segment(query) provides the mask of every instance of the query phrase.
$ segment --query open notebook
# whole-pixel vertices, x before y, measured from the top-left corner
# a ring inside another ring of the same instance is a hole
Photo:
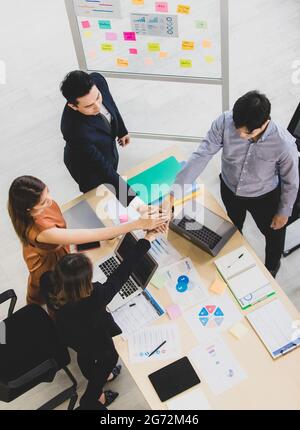
[[[272,296],[275,292],[268,279],[259,267],[250,252],[245,247],[241,247],[224,256],[215,260],[215,263],[219,272],[236,298],[242,309],[246,309],[252,305],[268,297]]]

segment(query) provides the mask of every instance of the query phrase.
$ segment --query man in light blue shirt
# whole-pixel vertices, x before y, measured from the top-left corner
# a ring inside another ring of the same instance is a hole
[[[274,277],[279,269],[281,256],[284,248],[285,232],[285,226],[292,212],[299,185],[298,156],[295,140],[288,131],[276,124],[270,118],[271,106],[266,96],[256,91],[251,91],[237,100],[232,111],[224,113],[214,121],[206,137],[189,159],[187,163],[177,176],[173,189],[176,198],[176,190],[181,186],[193,183],[202,172],[213,155],[222,149],[221,196],[229,217],[238,228],[242,230],[247,211],[249,211],[266,240],[266,252],[265,265]]]

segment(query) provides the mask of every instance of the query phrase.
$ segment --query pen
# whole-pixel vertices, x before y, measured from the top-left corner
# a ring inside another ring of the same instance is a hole
[[[129,304],[129,307],[132,307],[136,305],[136,303],[131,303],[133,304]]]
[[[232,267],[234,263],[244,255],[243,253],[241,254],[237,257],[237,258],[231,265],[227,266],[228,269]]]
[[[155,349],[150,353],[148,357],[152,356],[155,352],[161,348],[166,342],[166,340],[164,341]]]

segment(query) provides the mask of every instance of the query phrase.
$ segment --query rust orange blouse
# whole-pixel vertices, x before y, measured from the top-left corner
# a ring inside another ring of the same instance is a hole
[[[27,303],[45,304],[40,292],[39,282],[42,274],[48,271],[53,270],[57,261],[69,252],[69,246],[65,246],[52,244],[38,243],[37,238],[42,231],[55,227],[60,228],[66,228],[66,223],[59,207],[55,201],[53,201],[51,207],[44,210],[42,214],[34,218],[34,223],[28,232],[29,245],[23,245],[23,256],[29,271],[27,294]]]

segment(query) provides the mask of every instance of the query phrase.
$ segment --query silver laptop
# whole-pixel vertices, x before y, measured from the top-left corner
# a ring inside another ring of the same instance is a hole
[[[186,208],[170,222],[170,228],[177,233],[190,241],[211,255],[215,257],[237,230],[237,229],[232,223],[226,220],[204,207],[200,208],[198,204],[198,212],[202,212],[202,220],[197,220],[195,216]]]
[[[142,259],[128,280],[123,286],[119,293],[117,293],[113,300],[109,303],[108,307],[110,311],[114,311],[126,303],[145,289],[149,283],[158,266],[157,262],[152,258],[148,251],[147,253]],[[105,282],[108,277],[115,271],[127,255],[132,252],[138,240],[132,233],[128,233],[123,237],[114,253],[106,257],[102,260],[96,263],[96,267],[94,267],[94,272],[93,281]]]

